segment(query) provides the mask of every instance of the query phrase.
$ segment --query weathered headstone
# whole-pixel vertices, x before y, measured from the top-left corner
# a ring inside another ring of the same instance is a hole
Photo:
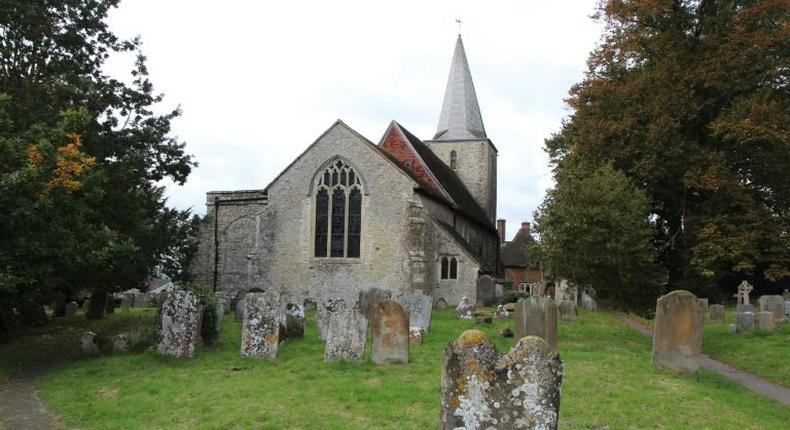
[[[302,306],[297,304],[289,303],[286,310],[286,320],[287,334],[288,338],[300,338],[304,337],[305,314]]]
[[[382,301],[391,299],[392,295],[390,291],[376,288],[371,288],[367,290],[361,291],[358,296],[358,300],[359,306],[366,318],[370,320],[372,317],[373,312],[376,306]]]
[[[441,430],[474,429],[537,429],[555,430],[558,425],[562,376],[562,363],[558,355],[542,339],[535,337],[523,337],[507,354],[500,354],[489,338],[481,331],[467,330],[445,347],[441,383]]]
[[[725,306],[720,304],[715,304],[709,306],[710,312],[710,318],[711,322],[719,323],[723,323],[725,318]]]
[[[396,299],[404,308],[409,315],[409,327],[417,327],[421,329],[425,332],[429,330],[431,321],[432,309],[433,307],[431,298],[419,291],[413,293],[403,294]]]
[[[504,286],[501,284],[496,284],[495,287],[495,297],[496,301],[499,301],[504,295]]]
[[[484,275],[477,279],[477,305],[482,306],[489,306],[496,302],[496,284],[494,279],[488,275]]]
[[[784,313],[784,300],[783,296],[779,295],[764,295],[759,298],[760,312],[772,312],[774,320],[778,320],[782,318]]]
[[[202,305],[198,296],[194,292],[183,290],[174,290],[165,293],[157,324],[159,339],[155,349],[160,353],[177,357],[193,357],[200,339],[202,316]]]
[[[324,361],[328,362],[337,361],[361,361],[363,356],[367,332],[368,321],[357,304],[347,305],[343,299],[337,299],[332,301],[328,308],[329,318],[324,357]]]
[[[786,318],[790,318],[790,301],[785,301],[784,304],[784,310],[785,316]]]
[[[217,334],[221,333],[221,329],[225,311],[225,306],[226,300],[218,300],[215,306],[214,313],[214,329]]]
[[[434,308],[439,309],[447,309],[448,305],[447,301],[443,298],[439,298],[437,299],[436,299],[433,305]]]
[[[241,346],[241,355],[246,357],[267,358],[276,358],[280,338],[281,300],[278,292],[249,292],[244,300],[244,317],[242,325]]]
[[[472,315],[474,311],[475,307],[474,305],[470,303],[466,296],[463,296],[460,301],[456,309],[457,314],[459,318],[466,319],[472,319]]]
[[[112,353],[115,354],[125,353],[127,350],[127,341],[125,335],[120,334],[112,337]]]
[[[597,309],[597,303],[595,299],[589,294],[585,291],[581,293],[583,294],[581,299],[582,307],[587,310],[593,310]]]
[[[526,299],[519,299],[516,305],[514,316],[514,337],[517,339],[527,336],[536,336],[544,339],[552,350],[556,350],[557,346],[557,307],[554,301],[551,299],[539,296],[531,296]]]
[[[320,342],[321,341],[326,341],[329,325],[331,314],[329,310],[331,306],[333,301],[338,299],[322,299],[317,303],[316,324]]]
[[[734,324],[730,324],[728,327],[728,334],[736,334],[737,332],[737,326]]]
[[[79,307],[79,306],[76,302],[72,301],[68,302],[65,306],[65,317],[71,317],[75,316],[76,312]]]
[[[125,295],[121,297],[121,308],[122,312],[130,312],[131,302],[130,298]]]
[[[235,319],[238,322],[242,322],[244,317],[244,299],[248,291],[246,290],[241,290],[236,293],[234,297],[231,301],[231,305],[234,311]]]
[[[754,305],[750,304],[739,304],[737,305],[736,306],[736,314],[739,313],[749,312],[754,313],[755,311]]]
[[[736,332],[741,333],[749,331],[753,329],[755,316],[754,312],[748,311],[742,312],[736,312]]]
[[[100,352],[98,347],[95,342],[96,334],[92,332],[88,331],[82,334],[80,338],[81,351],[83,355],[92,356],[97,356]]]
[[[695,373],[699,367],[701,354],[703,333],[703,320],[700,315],[701,309],[697,297],[693,294],[684,290],[676,290],[659,298],[657,302],[652,357],[652,365],[690,373]]]
[[[82,311],[87,314],[90,303],[90,300],[91,299],[87,298],[83,301],[82,306]]]
[[[783,293],[784,302],[785,301],[790,301],[790,290],[786,289],[785,289]]]
[[[758,325],[761,330],[772,331],[776,329],[776,325],[773,312],[767,311],[762,311],[758,313]]]
[[[576,301],[566,300],[559,303],[559,309],[560,319],[564,321],[576,321],[578,318],[578,313],[576,303]]]
[[[377,364],[396,363],[408,363],[409,359],[409,316],[402,306],[394,300],[385,300],[378,303],[373,312],[372,318],[370,322],[372,335],[372,348],[371,361]]]
[[[701,308],[701,313],[706,316],[709,310],[709,299],[707,298],[699,298],[698,301]]]

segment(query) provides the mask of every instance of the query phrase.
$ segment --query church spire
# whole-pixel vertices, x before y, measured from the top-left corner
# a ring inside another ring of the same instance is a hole
[[[456,43],[437,131],[434,140],[470,140],[487,139],[473,83],[460,33]]]

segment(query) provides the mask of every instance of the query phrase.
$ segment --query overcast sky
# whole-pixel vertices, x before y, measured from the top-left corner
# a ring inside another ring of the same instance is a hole
[[[552,181],[543,143],[569,113],[563,101],[571,85],[583,78],[587,56],[600,38],[601,25],[590,19],[597,0],[445,1],[276,1],[125,0],[110,16],[110,27],[121,37],[141,36],[155,90],[165,94],[163,109],[180,105],[184,115],[173,122],[174,132],[199,163],[183,187],[168,185],[169,204],[204,214],[206,191],[263,188],[338,118],[377,144],[392,118],[424,140],[434,137],[458,28],[455,19],[462,19],[461,31],[488,137],[498,146],[498,217],[508,220],[508,238],[512,237],[521,221],[530,219]],[[128,58],[115,58],[106,68],[116,78],[127,73],[133,62]]]

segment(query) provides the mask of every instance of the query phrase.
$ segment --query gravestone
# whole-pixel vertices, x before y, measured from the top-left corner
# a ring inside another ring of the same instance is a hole
[[[531,297],[519,299],[516,305],[514,316],[514,337],[517,339],[527,336],[536,336],[544,339],[552,350],[556,350],[557,344],[557,307],[555,303],[552,299],[539,296],[529,296]]]
[[[736,332],[738,333],[747,332],[753,329],[754,323],[754,319],[755,317],[754,312],[748,311],[742,312],[736,312]]]
[[[484,275],[477,279],[477,305],[482,306],[489,306],[496,302],[496,284],[494,279],[488,275]]]
[[[348,306],[343,299],[337,299],[332,301],[328,308],[329,320],[324,357],[324,361],[328,362],[337,361],[361,361],[363,356],[367,332],[368,322],[357,303]]]
[[[577,321],[578,317],[578,313],[577,308],[575,301],[565,300],[560,303],[559,307],[559,311],[560,319],[564,321]]]
[[[265,358],[276,358],[280,338],[281,306],[281,298],[277,292],[270,291],[268,292],[252,292],[247,294],[244,300],[244,317],[242,326],[241,345],[241,355],[246,357]]]
[[[125,353],[127,350],[127,341],[125,335],[120,334],[112,337],[112,354],[118,354]]]
[[[785,316],[786,318],[790,318],[790,301],[785,301],[784,304],[784,308]]]
[[[695,373],[699,367],[702,345],[703,331],[703,319],[700,315],[701,309],[697,296],[685,290],[677,290],[661,297],[657,301],[652,356],[652,365],[690,373]]]
[[[431,298],[420,291],[416,291],[413,293],[409,293],[401,295],[396,300],[402,305],[409,316],[409,326],[419,328],[425,332],[429,331],[433,306]]]
[[[214,329],[218,337],[221,330],[223,320],[225,311],[225,306],[226,300],[218,300],[215,306],[214,313]]]
[[[784,314],[784,300],[783,296],[779,295],[764,295],[759,298],[760,312],[772,312],[774,320],[778,320],[782,318]]]
[[[121,308],[122,312],[129,312],[130,310],[131,304],[131,300],[125,295],[121,297]]]
[[[245,296],[241,297],[238,301],[236,301],[234,312],[234,317],[237,322],[242,322],[244,318],[245,307],[245,303],[246,293]]]
[[[739,313],[749,312],[754,313],[755,311],[754,305],[750,304],[739,304],[737,305],[736,306],[736,314]]]
[[[163,302],[161,306],[157,323],[159,341],[156,346],[156,350],[160,353],[177,357],[193,357],[200,338],[202,315],[203,309],[199,298],[194,292],[183,290],[175,290],[165,293]]]
[[[433,307],[437,309],[447,309],[448,305],[447,301],[443,298],[438,298],[434,303]]]
[[[288,338],[300,338],[304,337],[305,314],[302,306],[297,304],[289,303],[286,310],[286,325]]]
[[[87,313],[90,305],[90,300],[91,299],[87,298],[83,301],[82,306],[82,311],[85,313]]]
[[[496,284],[495,287],[495,297],[496,301],[500,301],[500,300],[504,295],[504,286],[501,284]]]
[[[481,331],[467,330],[445,347],[441,380],[441,430],[473,429],[539,429],[556,430],[558,425],[563,365],[558,355],[540,337],[524,337],[506,354],[500,354],[489,338]]]
[[[776,325],[773,312],[767,311],[762,311],[758,313],[758,326],[761,330],[772,331],[776,329]]]
[[[409,316],[402,306],[394,300],[385,300],[378,303],[373,312],[372,318],[370,322],[372,335],[372,348],[371,361],[377,364],[398,363],[409,363]]]
[[[711,322],[719,323],[723,323],[725,318],[725,306],[720,304],[710,305],[710,318]]]
[[[367,319],[371,320],[373,312],[376,306],[382,301],[391,299],[391,292],[387,290],[383,290],[376,288],[373,288],[360,292],[358,296],[358,301],[360,308]]]
[[[96,334],[89,331],[87,331],[82,334],[80,338],[80,342],[81,350],[82,354],[89,356],[97,356],[100,352],[98,347],[95,342]]]
[[[335,299],[322,299],[317,303],[316,324],[320,342],[321,341],[326,341],[330,318],[331,316],[329,309]]]
[[[76,302],[72,301],[68,302],[65,306],[65,317],[72,317],[76,315],[76,312],[79,307],[79,306]]]
[[[456,312],[459,318],[464,319],[472,319],[475,306],[468,300],[466,296],[463,296],[460,301],[456,308]]]
[[[701,309],[701,314],[702,312],[703,316],[708,314],[709,308],[709,299],[707,298],[699,298],[698,301],[699,305]]]
[[[784,302],[785,301],[790,301],[790,290],[786,289],[785,289],[783,293]]]
[[[587,310],[593,310],[597,309],[597,303],[593,297],[585,291],[581,293],[583,294],[581,299],[582,307]]]
[[[750,305],[749,293],[753,290],[753,287],[748,281],[744,280],[738,287],[738,291],[735,296],[738,304],[743,304]]]

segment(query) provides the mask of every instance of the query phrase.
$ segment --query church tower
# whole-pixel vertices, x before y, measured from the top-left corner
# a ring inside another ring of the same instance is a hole
[[[433,139],[425,142],[435,154],[451,167],[486,213],[492,225],[496,220],[497,150],[486,134],[462,40],[460,33],[456,43],[437,131]]]

